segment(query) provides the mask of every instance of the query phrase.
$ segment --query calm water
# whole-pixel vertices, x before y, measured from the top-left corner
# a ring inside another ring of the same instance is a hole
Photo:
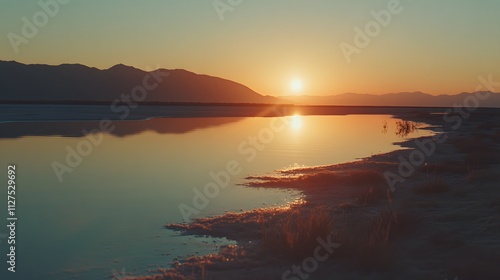
[[[215,252],[219,246],[232,241],[221,239],[185,237],[163,228],[164,224],[184,221],[179,209],[179,202],[192,206],[193,188],[203,189],[206,184],[214,181],[208,173],[224,170],[229,162],[238,164],[241,172],[231,178],[230,183],[196,216],[200,217],[232,211],[238,211],[273,205],[285,205],[300,196],[296,192],[247,188],[237,185],[248,175],[271,173],[275,170],[297,165],[313,166],[340,163],[396,149],[392,143],[402,140],[393,133],[395,119],[385,115],[351,115],[347,116],[297,116],[277,118],[185,118],[116,122],[114,132],[104,134],[102,140],[72,171],[64,174],[60,183],[52,168],[54,160],[64,165],[68,147],[75,150],[85,138],[80,136],[82,129],[90,130],[99,126],[96,121],[74,122],[0,123],[0,165],[4,171],[0,172],[0,182],[6,182],[6,166],[10,163],[17,164],[17,215],[19,219],[17,230],[17,279],[109,279],[115,271],[140,274],[166,266],[177,257]],[[5,238],[1,244],[2,263],[5,263]],[[389,125],[389,133],[382,133],[382,125],[387,121]],[[6,220],[5,211],[1,210],[1,224]],[[2,190],[2,209],[7,204]],[[421,130],[418,135],[430,134]]]

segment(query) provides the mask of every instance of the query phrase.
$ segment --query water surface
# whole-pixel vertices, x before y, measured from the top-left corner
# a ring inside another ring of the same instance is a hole
[[[284,205],[299,197],[298,192],[249,188],[238,185],[246,176],[269,173],[292,166],[313,166],[339,163],[393,150],[398,147],[392,143],[402,140],[392,132],[396,120],[387,115],[309,116],[298,115],[286,117],[155,118],[148,120],[114,121],[115,129],[102,135],[102,139],[70,172],[64,173],[60,183],[53,169],[54,161],[66,165],[68,150],[76,150],[86,138],[80,133],[84,128],[88,131],[99,127],[99,121],[93,120],[62,122],[8,122],[0,124],[0,162],[2,166],[15,162],[18,171],[17,190],[18,210],[18,277],[29,279],[105,279],[124,270],[135,275],[144,274],[159,267],[165,267],[177,257],[215,252],[221,244],[230,244],[231,240],[182,236],[163,228],[164,224],[183,221],[178,204],[193,205],[194,189],[203,190],[203,186],[215,180],[208,174],[225,170],[228,162],[237,163],[241,170],[237,176],[231,176],[229,185],[208,201],[209,205],[192,218],[275,205]],[[389,124],[387,133],[382,133],[385,122]],[[1,172],[0,180],[6,181],[6,172]],[[421,130],[412,135],[429,135]],[[5,222],[4,211],[1,218]]]

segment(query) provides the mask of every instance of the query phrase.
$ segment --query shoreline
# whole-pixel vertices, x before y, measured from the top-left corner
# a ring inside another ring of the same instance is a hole
[[[57,121],[61,122],[90,121],[98,121],[105,118],[113,120],[145,120],[155,118],[197,118],[212,117],[216,118],[227,117],[265,117],[288,116],[297,114],[302,115],[330,115],[375,114],[380,115],[411,114],[416,112],[437,113],[443,113],[447,108],[399,107],[355,106],[330,106],[320,105],[316,106],[298,105],[239,104],[199,103],[201,104],[191,103],[164,106],[156,104],[145,105],[141,104],[116,104],[112,105],[98,104],[93,105],[71,104],[0,104],[1,108],[6,108],[0,115],[0,123],[18,122],[38,122]],[[481,108],[477,110],[488,112],[494,112],[499,110],[494,108]]]
[[[278,172],[277,176],[250,176],[247,183],[249,187],[269,187],[300,190],[304,197],[304,202],[282,208],[263,208],[241,213],[229,213],[219,216],[196,219],[188,224],[165,225],[186,235],[203,235],[228,238],[237,241],[239,245],[223,247],[219,254],[189,258],[182,263],[174,263],[173,268],[162,270],[157,275],[140,277],[136,279],[240,279],[277,279],[293,265],[312,254],[317,239],[330,237],[341,246],[314,271],[314,279],[326,279],[333,276],[342,279],[355,279],[360,277],[374,279],[402,278],[409,279],[471,279],[496,279],[500,272],[494,265],[500,261],[500,214],[500,195],[495,188],[499,178],[500,164],[500,118],[488,112],[477,111],[455,131],[440,115],[425,113],[393,116],[408,121],[425,123],[434,131],[442,128],[448,137],[447,141],[437,145],[434,153],[425,159],[425,163],[416,167],[414,173],[396,187],[395,192],[391,192],[383,175],[386,171],[397,172],[400,157],[407,158],[416,147],[414,138],[399,143],[403,149],[372,156],[358,161],[327,166],[304,168]],[[424,141],[432,137],[416,138]],[[316,222],[312,227],[307,221]]]

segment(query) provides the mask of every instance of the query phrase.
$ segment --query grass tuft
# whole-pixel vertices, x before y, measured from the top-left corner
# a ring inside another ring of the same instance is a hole
[[[327,208],[321,207],[317,207],[312,209],[293,209],[286,215],[277,220],[263,226],[263,244],[265,248],[271,248],[274,252],[285,255],[294,259],[301,259],[310,256],[315,248],[318,244],[317,237],[325,238],[333,232],[334,228],[333,219],[331,213]]]

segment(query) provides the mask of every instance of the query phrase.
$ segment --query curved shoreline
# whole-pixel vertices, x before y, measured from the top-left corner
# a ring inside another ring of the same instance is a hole
[[[477,111],[456,130],[439,115],[424,112],[395,116],[405,120],[428,123],[435,130],[441,128],[448,137],[447,141],[437,145],[435,151],[392,193],[389,189],[383,174],[388,171],[398,174],[399,158],[407,158],[417,147],[413,138],[400,143],[402,147],[409,148],[369,157],[355,162],[290,171],[281,178],[252,176],[250,186],[292,188],[304,192],[304,202],[284,208],[259,209],[242,213],[229,213],[215,217],[197,219],[189,224],[175,224],[166,226],[189,235],[205,235],[236,240],[239,245],[222,248],[219,254],[190,258],[152,276],[146,276],[139,279],[279,279],[292,265],[313,254],[316,238],[326,238],[331,229],[332,239],[341,246],[314,271],[314,279],[326,279],[333,276],[342,279],[370,278],[374,279],[403,278],[410,279],[481,278],[497,277],[500,273],[495,264],[500,261],[500,239],[500,195],[495,188],[500,168],[500,118],[492,112]],[[317,227],[312,226],[307,221],[317,221]],[[295,238],[295,242],[283,242]]]

